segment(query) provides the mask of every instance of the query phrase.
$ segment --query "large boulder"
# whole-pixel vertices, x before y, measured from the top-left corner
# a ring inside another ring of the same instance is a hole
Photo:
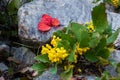
[[[67,25],[68,25],[69,21],[71,21],[71,20],[75,22],[84,23],[90,21],[91,17],[90,14],[91,16],[91,9],[92,7],[91,0],[86,0],[88,1],[82,0],[33,0],[35,1],[26,4],[21,7],[18,12],[19,24],[19,37],[20,35],[21,39],[26,40],[30,40],[36,42],[43,42],[43,43],[49,40],[49,39],[56,30],[60,29],[64,26]],[[53,17],[58,18],[63,26],[57,28],[52,28],[50,31],[46,32],[42,32],[38,31],[37,27],[38,23],[40,20],[42,15],[45,14],[45,13],[51,15]]]
[[[68,25],[69,21],[73,20],[72,21],[74,22],[85,23],[89,21],[90,21],[91,17],[91,11],[94,5],[92,4],[92,0],[35,0],[31,2],[24,5],[20,8],[18,12],[19,24],[19,35],[23,41],[27,40],[27,41],[31,41],[36,42],[41,44],[44,43],[49,40],[53,33],[54,32],[59,29],[60,29],[64,26]],[[42,15],[45,14],[45,13],[51,15],[53,17],[58,18],[63,26],[56,28],[52,28],[50,31],[46,32],[42,32],[38,31],[37,27],[38,23],[40,20]],[[114,13],[107,10],[108,18],[109,23],[112,23],[112,28],[115,29],[119,27],[120,27],[120,23],[119,22],[120,18],[120,14]],[[118,46],[120,45],[120,43],[115,44]],[[118,42],[119,39],[118,38],[116,42]],[[109,9],[108,6],[107,8]],[[32,42],[28,42],[30,43]]]

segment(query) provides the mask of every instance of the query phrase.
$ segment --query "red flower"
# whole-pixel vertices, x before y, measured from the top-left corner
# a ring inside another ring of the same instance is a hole
[[[42,17],[41,22],[46,24],[47,25],[52,26],[51,21],[52,21],[52,17],[46,14],[43,14]]]
[[[60,25],[60,23],[58,19],[56,18],[52,18],[52,26],[55,26],[56,27]]]
[[[39,23],[38,24],[38,30],[45,32],[43,31],[49,31],[51,27],[41,22]]]
[[[59,26],[60,24],[59,20],[57,18],[53,18],[49,15],[47,14],[43,14],[42,17],[41,21],[38,23],[38,30],[43,31],[49,31],[52,26],[55,27]]]

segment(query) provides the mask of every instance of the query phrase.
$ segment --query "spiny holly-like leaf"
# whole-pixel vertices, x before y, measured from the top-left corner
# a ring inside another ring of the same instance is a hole
[[[93,8],[92,15],[93,24],[94,24],[96,31],[101,33],[105,31],[104,30],[106,29],[107,26],[108,28],[107,15],[105,12],[105,8],[106,10],[105,6],[106,5],[102,3],[97,6]]]
[[[47,54],[43,54],[45,55],[39,55],[35,57],[36,60],[40,60],[40,61],[45,63],[50,61],[49,60],[49,59]]]

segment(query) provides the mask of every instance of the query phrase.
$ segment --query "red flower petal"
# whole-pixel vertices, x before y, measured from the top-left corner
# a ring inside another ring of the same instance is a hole
[[[52,23],[52,17],[47,14],[43,14],[42,17],[41,22],[46,24],[47,25],[52,26],[51,21]]]
[[[51,16],[47,14],[43,14],[42,17],[43,18],[53,18]]]
[[[51,27],[41,22],[39,22],[38,25],[38,30],[45,32],[43,31],[49,31]]]
[[[52,18],[52,26],[56,26],[55,27],[60,25],[60,23],[58,19],[56,18]]]

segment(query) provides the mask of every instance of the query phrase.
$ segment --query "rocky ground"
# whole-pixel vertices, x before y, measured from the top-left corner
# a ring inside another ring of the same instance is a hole
[[[59,74],[55,75],[52,74],[48,71],[44,72],[41,76],[35,77],[31,76],[34,72],[31,67],[32,64],[36,62],[35,61],[34,57],[35,57],[40,46],[44,44],[48,41],[49,41],[51,36],[52,36],[53,32],[62,28],[66,25],[68,25],[69,21],[71,20],[74,22],[78,22],[83,24],[91,20],[91,12],[94,5],[92,2],[92,0],[86,0],[88,1],[82,0],[32,0],[34,1],[25,4],[20,7],[18,11],[18,28],[16,24],[14,27],[10,27],[13,29],[5,29],[5,32],[9,31],[7,30],[18,31],[18,34],[14,36],[3,34],[0,33],[1,34],[0,39],[0,80],[45,80],[59,80],[60,78]],[[59,19],[61,23],[61,26],[58,28],[53,28],[49,31],[45,33],[37,30],[37,24],[39,21],[43,13],[51,14],[50,15]],[[112,23],[112,29],[116,30],[116,29],[120,27],[120,13],[118,9],[117,14],[114,9],[114,8],[109,5],[106,5],[107,9],[106,11],[108,16],[108,20],[111,25]],[[115,61],[116,65],[119,61],[120,63],[120,34],[114,44],[116,49],[114,52],[112,52],[110,59],[116,60]],[[117,73],[115,68],[111,66],[108,66],[104,68],[108,71],[109,71],[112,76],[117,76]],[[84,75],[81,77],[84,77],[88,80],[95,80],[95,75],[92,75],[88,76]],[[80,79],[81,76],[79,76]]]

